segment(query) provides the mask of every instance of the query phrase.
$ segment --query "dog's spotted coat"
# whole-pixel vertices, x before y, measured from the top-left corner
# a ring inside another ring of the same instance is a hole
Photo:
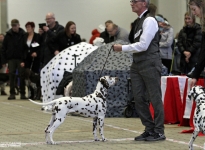
[[[71,113],[74,112],[88,117],[92,117],[93,119],[93,127],[94,141],[98,141],[96,130],[97,130],[97,121],[99,124],[99,131],[102,138],[102,141],[106,141],[105,140],[103,132],[104,119],[106,114],[107,102],[106,104],[107,89],[111,86],[115,84],[117,82],[118,78],[114,77],[104,76],[99,79],[96,89],[93,93],[84,97],[62,97],[53,101],[46,103],[40,103],[30,100],[32,102],[39,105],[48,105],[53,104],[53,114],[51,118],[50,122],[48,126],[45,130],[46,138],[46,142],[49,144],[56,144],[53,140],[52,136],[57,127],[61,124],[62,124],[65,119],[67,113]]]
[[[194,115],[193,119],[194,125],[194,131],[190,140],[189,145],[189,150],[193,150],[193,143],[197,136],[200,131],[204,134],[205,134],[205,89],[201,86],[193,86],[188,95],[189,99],[192,100],[194,99],[196,103],[196,106]]]

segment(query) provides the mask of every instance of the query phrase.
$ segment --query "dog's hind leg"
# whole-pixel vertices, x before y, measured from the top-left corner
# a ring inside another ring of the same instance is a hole
[[[48,135],[50,139],[50,143],[47,144],[56,144],[53,140],[53,136],[52,138],[54,131],[55,133],[55,131],[59,126],[60,125],[64,122],[66,115],[66,113],[62,115],[58,114],[58,116],[56,113],[56,117],[55,117],[53,125],[47,130]]]
[[[199,131],[200,131],[198,127],[195,127],[194,131],[190,140],[189,145],[189,150],[193,150],[193,143],[198,135]]]
[[[97,137],[97,119],[99,118],[96,117],[94,118],[93,119],[93,131],[94,139],[95,141],[99,141],[99,139]]]
[[[48,135],[48,131],[52,126],[54,122],[55,117],[55,113],[53,113],[49,123],[46,129],[45,130],[45,135],[46,143],[50,143],[50,140]]]
[[[106,139],[104,137],[104,129],[103,131],[104,123],[104,117],[100,117],[102,118],[98,118],[99,128],[99,132],[102,138],[102,141],[106,141]]]

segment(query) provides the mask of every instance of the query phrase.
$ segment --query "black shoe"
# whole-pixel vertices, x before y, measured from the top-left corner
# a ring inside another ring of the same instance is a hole
[[[146,138],[146,141],[154,141],[165,140],[166,138],[164,134],[156,133],[154,133],[154,134]]]
[[[25,95],[21,95],[20,99],[28,99]]]
[[[16,100],[15,95],[11,94],[8,98],[8,100],[15,100],[15,98]]]
[[[6,95],[8,94],[4,91],[1,91],[1,95]]]
[[[140,135],[136,137],[135,136],[135,141],[142,141],[147,140],[145,139],[149,137],[154,133],[151,133],[146,131]]]

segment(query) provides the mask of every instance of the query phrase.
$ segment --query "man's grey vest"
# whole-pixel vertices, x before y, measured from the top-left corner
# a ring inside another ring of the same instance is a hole
[[[160,36],[159,32],[156,32],[155,36],[151,42],[147,50],[142,52],[137,53],[133,53],[133,60],[135,63],[146,60],[159,58],[160,60],[159,44]],[[143,31],[142,26],[144,21],[148,16],[149,18],[149,14],[148,12],[144,12],[146,13],[140,18],[141,19],[137,21],[134,34],[135,35],[139,34],[139,36],[135,37],[134,42],[139,42],[140,38],[141,34],[142,36]]]

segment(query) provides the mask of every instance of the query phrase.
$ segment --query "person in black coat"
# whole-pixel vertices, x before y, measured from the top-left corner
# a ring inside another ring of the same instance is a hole
[[[202,33],[200,25],[197,23],[195,23],[195,17],[194,15],[190,15],[189,12],[186,12],[184,16],[185,25],[180,31],[178,36],[178,40],[177,44],[178,48],[181,53],[180,68],[182,74],[186,74],[190,72],[197,62],[200,51],[202,38]]]
[[[39,92],[40,88],[40,73],[39,75],[40,69],[40,48],[41,46],[40,35],[34,32],[35,27],[35,23],[33,22],[27,22],[25,26],[27,31],[27,32],[24,37],[24,47],[25,55],[23,67],[26,69],[26,77],[27,85],[29,88],[29,92],[32,94],[29,94],[29,98],[32,99],[39,99],[39,94],[37,97],[37,89]]]
[[[50,40],[49,46],[52,54],[57,55],[58,53],[71,46],[77,44],[81,42],[81,38],[79,34],[76,33],[76,25],[73,21],[69,21],[66,25],[65,30],[61,31],[54,37]]]
[[[19,21],[17,19],[13,19],[11,22],[11,24],[12,28],[8,31],[5,37],[3,42],[2,53],[2,63],[4,67],[8,61],[8,63],[10,86],[10,95],[8,98],[8,100],[14,100],[15,98],[15,85],[16,71],[18,68],[18,74],[20,78],[20,95],[21,93],[20,99],[27,99],[27,97],[25,95],[25,83],[24,79],[25,79],[24,73],[25,70],[21,66],[23,62],[24,56],[24,50],[23,45],[25,31],[21,28],[20,27]]]
[[[52,12],[48,13],[47,13],[46,17],[45,21],[46,19],[47,26],[43,26],[42,28],[39,28],[39,33],[41,36],[41,40],[43,41],[41,47],[41,63],[42,67],[41,65],[42,69],[54,56],[55,55],[51,54],[51,50],[49,49],[49,45],[48,45],[50,41],[50,39],[54,37],[56,35],[61,31],[64,30],[64,27],[61,25],[56,21],[55,22],[55,17],[54,13],[50,13]]]

